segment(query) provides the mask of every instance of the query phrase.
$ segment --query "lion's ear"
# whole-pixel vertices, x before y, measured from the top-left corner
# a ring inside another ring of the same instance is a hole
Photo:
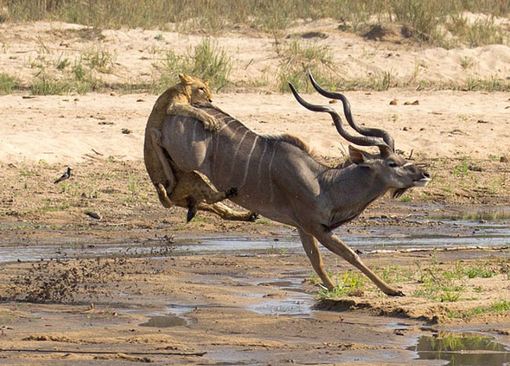
[[[178,76],[181,82],[181,83],[186,84],[191,84],[192,82],[192,78],[189,76],[185,74],[180,73]]]
[[[204,84],[207,86],[209,86],[209,81],[208,80],[204,80]]]

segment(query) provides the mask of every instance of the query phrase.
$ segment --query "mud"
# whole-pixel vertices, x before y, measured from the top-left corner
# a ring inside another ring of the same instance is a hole
[[[117,240],[128,233],[118,233],[119,237],[86,246],[53,245],[49,236],[39,244],[44,253],[35,251],[20,262],[12,255],[0,265],[0,293],[3,299],[0,305],[0,356],[4,365],[83,365],[137,363],[199,365],[236,364],[399,364],[419,361],[424,364],[484,362],[488,365],[500,365],[508,359],[510,319],[508,311],[485,311],[467,316],[455,316],[510,298],[508,272],[510,253],[508,246],[508,221],[481,222],[408,217],[402,225],[379,225],[391,219],[378,217],[366,218],[364,232],[339,232],[353,247],[362,248],[362,259],[380,274],[390,271],[397,277],[387,279],[404,289],[405,298],[387,298],[366,281],[356,294],[319,298],[321,290],[316,283],[311,267],[299,244],[295,232],[283,230],[280,237],[238,240],[234,237],[209,236],[200,239],[179,234],[164,245],[148,241],[149,245],[138,243],[118,245]],[[458,300],[447,302],[416,294],[424,285],[414,273],[431,271],[451,273],[460,268],[491,268],[491,278],[459,276],[458,280],[463,289]],[[461,337],[465,332],[490,339],[491,351],[484,350],[481,344],[467,354],[458,349],[445,351],[437,340],[445,338],[445,334]],[[347,263],[323,251],[327,268],[336,273],[353,273]],[[1,255],[17,250],[10,243],[3,243]],[[440,227],[440,232],[430,233],[430,227]],[[392,246],[392,238],[399,242]]]

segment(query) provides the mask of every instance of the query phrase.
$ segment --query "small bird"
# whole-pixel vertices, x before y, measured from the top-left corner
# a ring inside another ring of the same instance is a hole
[[[54,181],[54,184],[56,184],[65,180],[69,179],[71,177],[71,173],[72,169],[69,167],[67,167],[67,169],[63,175],[61,177]]]

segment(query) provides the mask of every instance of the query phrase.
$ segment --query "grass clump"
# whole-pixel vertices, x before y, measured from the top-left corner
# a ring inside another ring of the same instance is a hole
[[[455,46],[463,44],[469,47],[477,47],[492,44],[502,44],[506,42],[503,29],[495,21],[494,17],[483,17],[475,20],[474,22],[470,23],[466,17],[461,14],[459,15],[452,15],[445,23],[445,28],[452,35],[451,45]]]
[[[468,161],[464,160],[461,162],[453,167],[452,174],[457,177],[461,177],[466,176],[469,172],[469,165]]]
[[[315,78],[321,85],[326,87],[331,86],[331,81],[333,74],[333,59],[331,50],[328,46],[315,43],[303,42],[295,40],[289,43],[281,49],[277,48],[277,52],[281,59],[277,74],[278,88],[281,92],[289,91],[288,82],[292,83],[299,90],[311,91],[312,87],[308,81],[307,74],[307,70],[311,71]]]
[[[208,38],[205,39],[192,49],[189,49],[186,55],[179,55],[172,51],[168,51],[163,62],[159,66],[161,69],[161,77],[159,81],[159,88],[163,89],[174,83],[179,73],[185,73],[196,76],[204,80],[208,80],[211,86],[217,90],[221,89],[227,85],[229,81],[229,77],[232,67],[232,59],[225,51]]]
[[[392,1],[392,12],[396,20],[400,23],[404,25],[407,30],[407,35],[421,41],[429,42],[438,37],[437,28],[445,14],[443,12],[443,7],[436,1],[427,1],[411,0],[409,1]]]
[[[114,58],[112,54],[108,51],[100,48],[96,48],[86,51],[82,57],[83,60],[86,64],[90,70],[96,70],[102,73],[111,73],[113,66]]]
[[[490,278],[496,275],[497,273],[491,269],[489,268],[485,268],[476,266],[472,266],[465,269],[464,272],[467,277],[471,279],[474,278]]]
[[[482,20],[477,24],[462,23],[463,13],[467,11],[477,14],[487,14],[492,18],[496,16],[507,16],[510,9],[510,2],[498,0],[470,1],[462,0],[453,0],[449,1],[437,0],[424,1],[420,0],[313,0],[242,0],[238,1],[222,0],[209,1],[205,0],[112,0],[108,1],[84,0],[40,1],[24,0],[2,0],[0,6],[6,2],[9,14],[0,20],[29,21],[48,19],[108,28],[131,27],[177,29],[182,32],[205,32],[212,34],[239,28],[254,28],[274,35],[283,33],[289,26],[298,21],[331,18],[341,22],[341,30],[359,33],[375,20],[379,23],[394,23],[401,26],[403,35],[412,39],[437,45],[449,43],[445,38],[446,30],[459,39],[468,40],[471,45],[492,43],[501,41],[499,34],[503,33],[495,22]],[[450,17],[458,21],[453,22]]]
[[[377,274],[387,283],[401,283],[410,281],[413,277],[412,271],[401,266],[393,265],[389,265],[377,270]]]
[[[87,52],[73,62],[67,58],[60,58],[55,61],[48,60],[43,57],[39,57],[31,62],[31,67],[38,70],[34,77],[30,86],[32,94],[37,95],[58,95],[70,93],[84,94],[91,91],[97,90],[101,85],[100,81],[94,76],[94,71],[108,72],[107,66],[111,64],[111,58],[105,54],[97,52]]]
[[[30,87],[31,93],[35,95],[59,95],[71,93],[85,94],[86,93],[95,90],[99,87],[99,82],[91,77],[83,73],[82,68],[72,68],[75,76],[71,78],[58,79],[47,75],[46,73],[40,74],[34,78]]]
[[[468,319],[477,316],[485,314],[500,314],[510,312],[510,301],[506,300],[498,300],[487,306],[479,306],[471,309],[460,311],[453,310],[448,312],[448,318]]]
[[[0,73],[0,95],[7,94],[11,93],[13,89],[15,89],[16,88],[18,84],[17,80],[13,77],[5,73]]]
[[[359,294],[363,293],[364,286],[366,281],[362,274],[357,272],[348,271],[341,274],[335,276],[331,276],[334,282],[338,283],[337,284],[334,289],[330,290],[323,287],[318,291],[318,295],[319,299],[338,298],[338,297],[359,295]]]
[[[422,269],[418,263],[419,277],[420,275],[418,282],[421,283],[421,288],[416,290],[412,295],[419,297],[424,297],[435,301],[444,302],[454,302],[459,300],[464,289],[462,281],[464,273],[459,263],[453,268],[449,270],[442,269],[437,263],[433,263],[430,267]]]

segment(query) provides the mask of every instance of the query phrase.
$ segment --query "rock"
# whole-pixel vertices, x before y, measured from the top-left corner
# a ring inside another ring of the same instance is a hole
[[[102,218],[102,217],[99,213],[92,211],[85,211],[85,214],[90,217],[97,220],[101,220]]]
[[[121,134],[131,134],[132,132],[133,131],[127,128],[122,128],[121,132],[123,133]]]
[[[389,105],[397,105],[398,104],[398,100],[396,99],[394,99],[390,101]]]
[[[472,164],[468,166],[468,170],[473,171],[481,172],[483,171],[482,167],[475,165]]]

